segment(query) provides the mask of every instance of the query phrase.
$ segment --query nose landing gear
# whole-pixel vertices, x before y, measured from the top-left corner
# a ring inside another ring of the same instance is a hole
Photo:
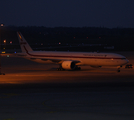
[[[117,72],[120,72],[120,68],[119,69],[118,67]]]
[[[120,68],[123,66],[118,66],[117,68],[117,72],[120,72]]]

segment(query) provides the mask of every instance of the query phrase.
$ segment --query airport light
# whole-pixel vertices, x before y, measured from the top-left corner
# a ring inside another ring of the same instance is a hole
[[[6,40],[2,41],[5,43],[3,44],[6,44]]]
[[[3,51],[0,53],[4,54],[7,52]]]
[[[5,24],[1,23],[1,27],[5,26],[3,25]]]
[[[10,41],[10,44],[12,44],[12,41]]]
[[[0,75],[5,75],[5,73],[2,73],[1,70],[1,57],[2,59],[1,54],[2,54],[1,49],[1,36],[2,28],[4,25],[5,24],[1,24],[0,27]]]

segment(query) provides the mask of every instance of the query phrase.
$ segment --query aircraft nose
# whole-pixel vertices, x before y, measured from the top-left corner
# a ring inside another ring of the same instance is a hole
[[[125,63],[129,63],[129,60],[128,59],[124,60],[127,62]]]

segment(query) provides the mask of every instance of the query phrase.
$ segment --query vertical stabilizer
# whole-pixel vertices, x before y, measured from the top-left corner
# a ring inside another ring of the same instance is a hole
[[[27,42],[23,36],[20,32],[17,32],[18,37],[21,49],[23,53],[28,53],[26,52],[34,51],[32,49]]]

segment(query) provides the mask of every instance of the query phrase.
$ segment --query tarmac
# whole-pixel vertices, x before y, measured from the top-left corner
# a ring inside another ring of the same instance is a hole
[[[16,57],[15,55],[9,54],[3,54],[2,57],[2,62],[1,71],[6,74],[0,76],[0,120],[45,120],[58,120],[62,119],[67,120],[75,120],[73,119],[82,120],[108,120],[106,119],[113,120],[119,119],[126,120],[133,120],[134,118],[134,69],[127,69],[123,66],[120,73],[117,72],[117,68],[110,68],[106,67],[98,68],[94,68],[87,66],[82,66],[82,71],[57,71],[56,68],[60,66],[56,65],[46,64],[41,64],[30,61],[23,58]],[[134,52],[116,52],[125,56],[129,59],[129,63],[134,64]]]

